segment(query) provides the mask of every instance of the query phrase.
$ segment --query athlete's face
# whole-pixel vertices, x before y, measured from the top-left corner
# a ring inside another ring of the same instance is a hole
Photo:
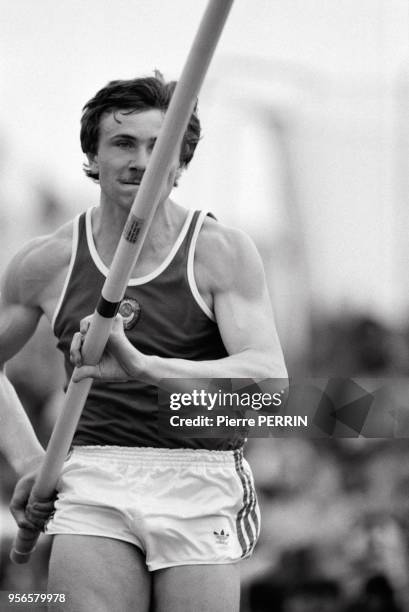
[[[99,173],[99,180],[101,191],[101,202],[111,205],[125,207],[128,211],[132,204],[146,168],[163,121],[164,115],[160,110],[151,109],[143,112],[115,111],[108,113],[101,118],[98,150],[96,155],[89,156],[89,163],[91,168]],[[169,195],[180,171],[179,166],[179,152],[176,151],[170,171],[161,192],[160,201],[164,202]]]

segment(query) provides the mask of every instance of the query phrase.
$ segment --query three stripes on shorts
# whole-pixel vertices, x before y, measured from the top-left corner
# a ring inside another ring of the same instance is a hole
[[[247,557],[253,550],[258,538],[260,530],[260,522],[257,507],[257,498],[253,483],[249,474],[244,470],[243,461],[243,454],[242,449],[236,449],[234,453],[235,467],[243,488],[243,505],[237,515],[236,522],[237,534],[242,551],[241,559]]]

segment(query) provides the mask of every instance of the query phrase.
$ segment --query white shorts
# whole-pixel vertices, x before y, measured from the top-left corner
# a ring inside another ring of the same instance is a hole
[[[138,448],[111,446],[85,446],[75,448],[65,463],[58,485],[59,493],[54,516],[47,525],[46,534],[77,534],[107,537],[122,540],[136,545],[145,554],[147,567],[151,571],[179,565],[234,563],[251,555],[259,534],[260,516],[251,470],[241,451],[209,451],[205,450]]]

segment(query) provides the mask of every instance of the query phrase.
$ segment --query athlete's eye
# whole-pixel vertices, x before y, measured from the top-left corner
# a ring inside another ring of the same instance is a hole
[[[129,149],[133,147],[133,143],[129,141],[119,141],[115,144],[119,147],[123,149]]]

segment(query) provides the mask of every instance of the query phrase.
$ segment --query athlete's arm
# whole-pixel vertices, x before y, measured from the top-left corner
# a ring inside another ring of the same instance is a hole
[[[30,248],[24,250],[15,257],[9,266],[1,282],[0,309],[0,450],[20,477],[33,467],[33,462],[39,461],[44,453],[31,425],[24,409],[20,402],[14,389],[5,374],[5,363],[19,351],[34,333],[42,313],[37,305],[28,303],[26,297],[27,289],[24,285],[30,282],[26,274],[26,261],[30,254]]]
[[[214,315],[228,356],[222,359],[200,362],[176,359],[165,359],[153,356],[145,364],[146,372],[153,383],[163,378],[194,378],[198,377],[211,378],[286,378],[287,375],[282,352],[275,326],[273,313],[268,293],[261,259],[254,245],[247,235],[236,230],[226,230],[224,234],[211,235],[212,229],[206,243],[206,234],[202,243],[198,242],[196,272],[197,284],[204,294],[211,295]],[[213,234],[217,231],[213,226]]]
[[[85,377],[122,380],[135,378],[154,385],[164,378],[277,378],[284,379],[287,375],[282,352],[275,327],[272,309],[268,294],[261,260],[251,240],[244,234],[232,229],[221,233],[213,227],[200,245],[195,268],[199,289],[212,298],[214,313],[228,356],[219,360],[197,361],[143,355],[128,342],[117,319],[108,343],[108,349],[98,366],[82,366],[81,345],[89,323],[89,317],[81,323],[81,333],[75,334],[71,348],[71,359],[78,368],[74,373],[73,380],[80,380]]]
[[[37,471],[42,462],[45,452],[37,438],[25,411],[13,387],[5,375],[5,363],[24,346],[34,332],[43,313],[42,303],[44,294],[44,287],[48,288],[52,285],[51,266],[55,266],[56,258],[50,258],[47,239],[37,239],[25,246],[13,259],[0,283],[1,292],[0,297],[0,450],[20,478],[16,486],[10,508],[15,519],[20,527],[31,528],[36,527],[41,528],[53,509],[53,503],[49,501],[39,501],[31,509],[31,523],[25,518],[25,510]]]

